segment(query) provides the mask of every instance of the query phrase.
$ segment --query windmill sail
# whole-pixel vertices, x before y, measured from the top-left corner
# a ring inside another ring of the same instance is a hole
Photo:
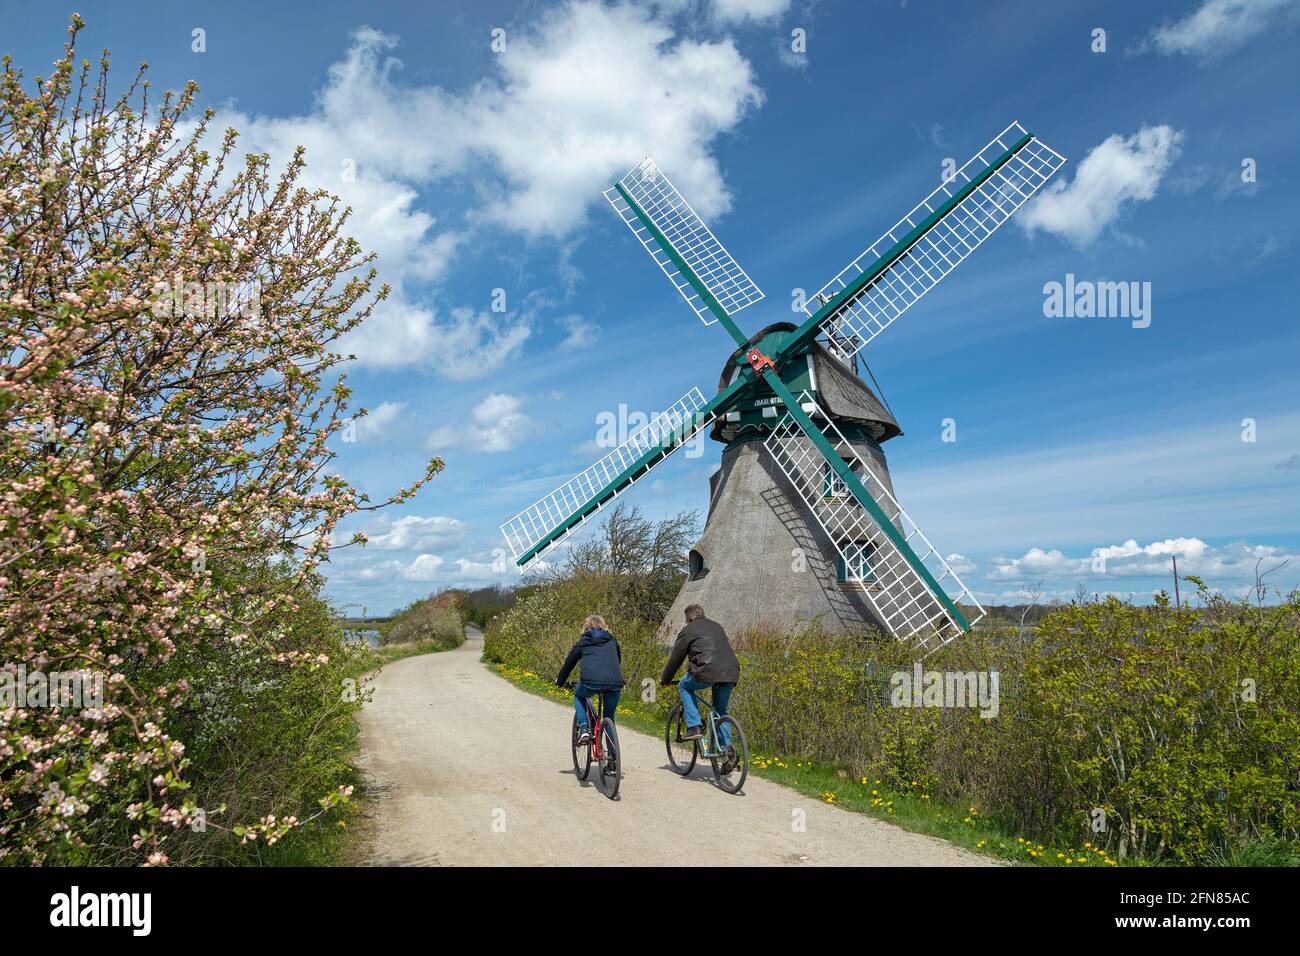
[[[1018,122],[1010,125],[823,287],[804,307],[812,325],[834,352],[850,359],[950,272],[1016,212],[1067,161],[1063,156],[1026,132]]]
[[[805,392],[801,397],[803,407],[812,406],[822,434],[848,464],[891,527],[886,530],[832,473],[828,476],[825,457],[787,412],[764,443],[845,562],[848,580],[856,580],[890,634],[929,653],[961,635],[985,614],[983,607],[833,423]]]
[[[654,162],[648,157],[603,194],[699,318],[708,326],[717,321],[714,304],[730,317],[765,296]]]
[[[582,525],[594,514],[688,441],[716,417],[698,388],[693,388],[666,410],[657,414],[645,425],[631,434],[611,452],[500,526],[508,546],[521,568],[548,551]]]

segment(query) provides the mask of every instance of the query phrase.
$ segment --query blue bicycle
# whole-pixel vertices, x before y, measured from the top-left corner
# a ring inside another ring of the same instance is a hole
[[[701,738],[687,738],[681,702],[676,703],[669,712],[665,732],[665,743],[670,764],[673,770],[684,777],[691,773],[700,755],[710,759],[717,785],[727,793],[737,794],[748,776],[748,747],[743,731],[738,721],[731,715],[718,715],[710,702],[697,695],[703,720],[704,734]]]

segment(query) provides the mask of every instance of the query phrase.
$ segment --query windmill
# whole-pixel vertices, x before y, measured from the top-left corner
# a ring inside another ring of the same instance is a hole
[[[653,161],[645,158],[604,195],[704,325],[721,324],[737,345],[712,399],[693,388],[604,457],[500,526],[520,569],[551,550],[707,426],[728,447],[711,484],[710,513],[678,605],[701,593],[711,616],[730,627],[750,622],[765,604],[780,612],[798,608],[819,591],[839,597],[826,603],[839,617],[856,615],[928,653],[963,634],[985,613],[972,593],[896,501],[879,442],[899,433],[896,421],[856,373],[857,354],[1007,221],[1067,160],[1015,122],[1000,133],[807,301],[802,322],[772,325],[750,338],[735,323],[737,313],[761,300],[764,295]],[[710,536],[727,546],[709,550]]]

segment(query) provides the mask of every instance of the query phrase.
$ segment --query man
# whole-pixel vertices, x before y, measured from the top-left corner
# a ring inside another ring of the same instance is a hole
[[[696,691],[712,688],[713,709],[718,716],[725,716],[730,696],[740,676],[740,664],[721,625],[705,617],[703,608],[696,603],[685,608],[686,625],[677,637],[661,677],[661,684],[668,685],[684,660],[688,661],[687,670],[678,684],[684,719],[688,729],[683,739],[700,739],[703,735],[702,721],[696,696]]]

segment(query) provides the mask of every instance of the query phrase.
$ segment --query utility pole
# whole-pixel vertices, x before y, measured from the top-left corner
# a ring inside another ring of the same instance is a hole
[[[1176,554],[1172,556],[1176,606],[1176,607],[1180,607],[1181,605],[1179,593],[1179,589]]]

